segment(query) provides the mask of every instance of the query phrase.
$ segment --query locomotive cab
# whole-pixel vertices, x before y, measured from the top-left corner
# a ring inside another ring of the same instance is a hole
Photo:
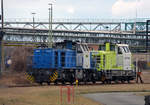
[[[136,75],[135,74],[135,69],[134,71],[132,67],[131,56],[132,56],[128,46],[127,44],[118,44],[114,45],[109,43],[104,44],[106,45],[102,45],[99,49],[99,53],[95,55],[97,59],[96,66],[98,71],[102,73],[105,78],[110,81],[126,81],[130,82],[129,81],[134,79]]]
[[[132,65],[131,58],[132,56],[128,45],[126,44],[119,44],[113,45],[115,44],[106,43],[105,45],[101,45],[99,48],[100,51],[111,52],[115,52],[116,54],[116,66],[118,67],[122,67],[123,70],[132,70],[131,65]]]
[[[122,66],[123,68],[123,70],[132,70],[131,65],[132,65],[131,62],[131,56],[132,56],[128,46],[127,44],[117,44],[116,46],[117,60],[117,66]]]
[[[93,65],[92,53],[94,52],[90,51],[88,45],[85,43],[78,43],[77,48],[77,66],[79,66],[83,68],[84,69],[93,69],[94,68]]]

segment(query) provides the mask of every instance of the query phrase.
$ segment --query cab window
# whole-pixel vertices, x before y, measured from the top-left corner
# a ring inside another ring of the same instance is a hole
[[[118,54],[122,54],[122,52],[121,47],[118,47]]]
[[[128,47],[126,46],[124,46],[122,47],[125,53],[129,53],[130,51]]]

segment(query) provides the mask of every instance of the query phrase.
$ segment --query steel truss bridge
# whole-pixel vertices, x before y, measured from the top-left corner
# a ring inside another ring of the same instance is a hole
[[[103,43],[107,41],[107,42],[118,43],[126,43],[130,45],[132,47],[139,47],[144,48],[146,39],[146,20],[149,20],[147,19],[138,19],[137,18],[136,23],[134,19],[132,20],[96,20],[92,21],[88,20],[89,21],[83,20],[64,20],[66,21],[58,20],[54,20],[53,25],[53,41],[56,42],[64,40],[77,40],[86,43]],[[34,24],[31,20],[27,21],[23,21],[19,20],[14,21],[10,20],[12,21],[5,21],[5,32],[4,41],[7,42],[36,42],[43,43],[47,42],[48,38],[48,28],[49,22],[43,21],[35,21]]]
[[[85,31],[104,31],[109,31],[116,32],[127,31],[131,32],[140,31],[146,30],[146,26],[145,28],[147,18],[141,18],[139,19],[107,19],[87,19],[57,19],[53,20],[53,29],[56,30],[68,30]],[[5,27],[9,27],[14,28],[12,27],[27,28],[44,29],[48,29],[49,22],[47,21],[49,20],[42,20],[38,19],[34,21],[34,24],[32,20],[33,19],[7,19],[5,22]],[[136,25],[136,29],[135,27]]]

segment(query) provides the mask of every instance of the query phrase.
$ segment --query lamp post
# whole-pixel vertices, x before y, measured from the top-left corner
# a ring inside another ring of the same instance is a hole
[[[35,21],[35,17],[34,17],[36,13],[32,12],[34,13],[30,13],[33,15],[33,30],[34,32],[35,30]],[[36,42],[35,37],[35,32],[34,33],[33,39],[35,43]]]
[[[136,0],[135,13],[135,18],[134,31],[135,35],[136,33],[136,23],[137,25],[136,21],[137,23],[138,11],[138,4],[139,0]]]
[[[3,0],[1,0],[1,20],[2,24],[1,22],[2,26],[2,32],[4,28],[4,19],[3,6]]]
[[[149,48],[148,50],[149,45],[148,42],[149,44],[148,39],[149,41],[148,35],[149,37],[149,32],[150,20],[147,20],[146,23],[146,45],[145,43],[146,47],[146,52],[148,52]]]
[[[2,67],[2,63],[3,65],[2,60],[3,62],[2,56],[2,49],[3,45],[2,47],[2,42],[4,34],[4,19],[3,6],[3,0],[1,0],[1,25],[0,38],[0,76],[3,68]]]
[[[36,13],[31,13],[33,16],[33,30],[35,28],[34,24],[35,22],[35,18],[34,17]]]
[[[49,30],[48,43],[49,48],[52,48],[53,42],[53,35],[52,28],[52,24],[53,10],[53,4],[51,3],[47,4],[50,6],[48,10],[49,10]]]

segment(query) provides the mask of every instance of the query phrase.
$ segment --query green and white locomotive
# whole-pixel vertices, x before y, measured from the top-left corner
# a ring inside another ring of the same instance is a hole
[[[105,82],[105,81],[110,83],[112,81],[119,82],[117,81],[126,82],[124,81],[130,82],[130,80],[134,80],[136,76],[136,74],[134,66],[132,63],[132,55],[127,44],[118,44],[114,45],[109,43],[106,43],[106,44],[99,47],[99,51],[97,51],[94,55],[93,53],[93,58],[97,59],[96,60],[96,68],[98,72],[101,72],[101,81]]]

